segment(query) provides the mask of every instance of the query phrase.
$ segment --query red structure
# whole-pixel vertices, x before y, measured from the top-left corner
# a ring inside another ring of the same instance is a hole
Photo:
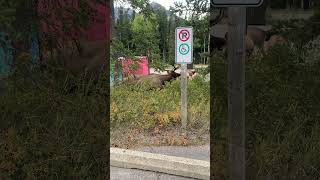
[[[145,56],[140,56],[138,61],[134,61],[130,59],[125,59],[123,58],[121,59],[123,72],[124,77],[126,77],[129,75],[149,75],[149,69],[148,58]]]
[[[64,56],[63,62],[66,69],[74,73],[80,73],[85,71],[92,73],[96,77],[101,70],[107,70],[107,66],[109,53],[108,45],[110,41],[111,10],[110,1],[86,0],[38,0],[38,14],[41,20],[42,36],[42,43],[40,47],[43,61],[45,63],[49,56],[50,52]],[[75,24],[81,22],[78,17],[85,14],[89,15],[89,22],[83,26],[83,24]],[[58,49],[62,51],[56,53]],[[57,45],[53,47],[49,45]]]
[[[87,39],[89,41],[102,40],[107,38],[108,32],[110,25],[109,19],[110,17],[110,7],[105,4],[95,3],[89,0],[87,2],[92,9],[88,11],[92,13],[90,21],[90,26],[86,29],[82,29],[80,30],[73,28],[67,31],[63,30],[63,29],[68,22],[72,27],[72,21],[75,17],[68,11],[80,11],[80,0],[57,0],[53,1],[43,0],[38,0],[38,12],[39,16],[43,19],[41,23],[43,32],[52,36],[56,38],[61,41],[83,38]],[[64,25],[62,19],[64,19]]]

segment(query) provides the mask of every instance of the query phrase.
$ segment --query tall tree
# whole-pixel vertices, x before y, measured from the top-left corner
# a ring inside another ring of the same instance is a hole
[[[157,18],[153,15],[149,20],[142,15],[137,15],[133,21],[131,29],[132,29],[133,34],[133,38],[132,40],[134,48],[135,53],[141,55],[152,55],[159,54],[159,42],[158,29],[157,31],[158,25],[156,19]]]
[[[131,19],[129,19],[128,10],[127,8],[127,10],[122,7],[120,7],[119,10],[119,19],[116,23],[116,36],[118,39],[118,40],[122,42],[125,48],[130,49],[131,46],[130,45],[132,36],[131,27]]]
[[[159,46],[161,53],[161,57],[162,55],[163,62],[166,62],[167,54],[167,40],[168,22],[168,18],[166,10],[167,9],[161,8],[160,9],[155,11],[157,19],[159,25],[158,28],[158,32],[160,37]]]

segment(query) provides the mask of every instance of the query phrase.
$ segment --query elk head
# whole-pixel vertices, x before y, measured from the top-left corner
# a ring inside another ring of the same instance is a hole
[[[174,72],[179,68],[174,66],[173,65],[173,70],[167,70],[168,75],[172,78],[169,79],[175,79],[181,75],[181,74]]]

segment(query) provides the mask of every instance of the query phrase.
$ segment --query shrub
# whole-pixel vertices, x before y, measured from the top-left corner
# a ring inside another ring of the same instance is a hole
[[[157,127],[164,129],[179,126],[181,120],[180,117],[180,79],[166,84],[164,88],[160,90],[148,90],[145,88],[137,88],[136,86],[128,84],[124,84],[114,87],[111,91],[111,131],[121,128],[125,128],[138,129],[147,132]],[[209,130],[208,124],[209,122],[209,83],[204,81],[203,78],[199,77],[188,83],[189,121],[189,128],[202,129]]]
[[[1,80],[1,85],[0,107],[1,111],[0,122],[0,179],[105,179],[107,176],[107,163],[106,158],[108,137],[107,132],[106,116],[107,110],[106,101],[103,100],[106,96],[108,85],[102,81],[95,85],[89,82],[64,74],[58,76],[53,73],[44,73],[38,71],[27,75],[16,74],[5,80]],[[72,94],[68,92],[69,84],[75,84],[77,88]],[[85,96],[88,91],[92,91],[90,96]]]
[[[318,37],[306,44],[306,45],[302,48],[306,50],[304,56],[305,62],[311,64],[315,64],[313,63],[319,62],[320,56],[320,36],[318,36]]]
[[[288,47],[280,46],[271,51],[267,56],[249,61],[246,67],[246,137],[247,179],[319,179],[320,159],[320,155],[318,149],[320,143],[319,104],[320,93],[319,88],[320,82],[319,63],[310,66],[300,62],[300,53]],[[214,104],[212,115],[212,125],[213,135],[212,140],[216,145],[213,156],[216,162],[216,166],[212,167],[218,176],[222,177],[226,177],[227,171],[227,159],[228,153],[227,122],[227,64],[221,59],[215,59],[211,72],[214,73],[214,83],[212,87],[214,94],[213,100]]]

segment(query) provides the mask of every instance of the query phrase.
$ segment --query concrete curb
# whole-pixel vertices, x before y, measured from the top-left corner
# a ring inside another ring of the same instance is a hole
[[[208,180],[210,179],[210,163],[206,161],[192,159],[173,156],[143,152],[130,150],[115,148],[110,148],[110,165],[115,167],[126,168],[131,168],[152,171],[181,176],[194,178]]]

